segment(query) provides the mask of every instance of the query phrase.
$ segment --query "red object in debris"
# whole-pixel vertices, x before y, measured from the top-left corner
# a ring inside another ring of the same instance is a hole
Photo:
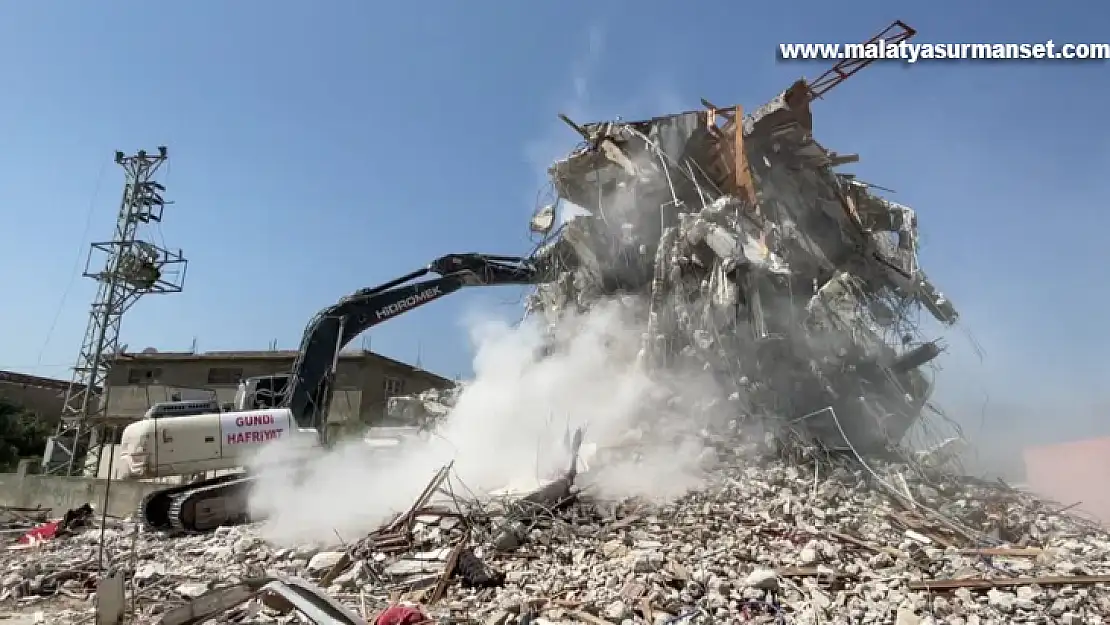
[[[40,541],[53,539],[57,534],[62,524],[62,520],[57,520],[40,525],[30,530],[20,537],[18,542],[22,544],[28,544],[34,541]]]
[[[401,605],[393,605],[382,612],[375,621],[375,625],[414,625],[428,621],[428,617],[416,607]]]

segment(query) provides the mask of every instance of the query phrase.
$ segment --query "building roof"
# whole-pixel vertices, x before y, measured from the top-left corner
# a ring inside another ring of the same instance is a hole
[[[54,390],[67,390],[70,384],[70,380],[65,380],[49,378],[9,371],[0,371],[0,382]]]
[[[248,351],[232,351],[182,352],[125,352],[117,355],[116,360],[131,362],[155,362],[226,361],[230,362],[246,360],[294,360],[299,352],[295,350],[266,350]],[[384,363],[412,374],[433,378],[444,384],[454,384],[451,380],[429,371],[368,350],[360,349],[358,350],[345,350],[340,353],[340,360],[373,360]]]

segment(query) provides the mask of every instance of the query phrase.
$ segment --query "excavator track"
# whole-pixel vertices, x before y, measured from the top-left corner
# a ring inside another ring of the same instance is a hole
[[[223,525],[234,525],[249,522],[248,492],[255,477],[239,473],[236,478],[213,484],[201,485],[194,489],[175,494],[172,499],[169,512],[169,520],[177,532],[206,532],[214,530]]]
[[[256,477],[244,473],[239,473],[214,477],[210,479],[157,491],[146,496],[140,504],[138,514],[147,530],[190,533],[211,531],[222,525],[241,524],[250,520],[247,496],[251,484]]]

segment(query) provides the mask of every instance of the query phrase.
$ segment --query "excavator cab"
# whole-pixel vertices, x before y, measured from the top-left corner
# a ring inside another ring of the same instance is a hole
[[[241,384],[236,399],[236,405],[238,410],[252,410],[282,407],[285,402],[291,374],[276,374],[274,375],[250,377]]]

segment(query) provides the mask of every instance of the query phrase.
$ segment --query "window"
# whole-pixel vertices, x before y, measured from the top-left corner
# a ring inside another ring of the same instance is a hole
[[[236,385],[243,379],[243,369],[230,367],[214,367],[209,369],[207,379],[207,383],[211,385]]]
[[[128,372],[128,384],[132,385],[151,384],[158,383],[162,373],[160,368],[130,368]]]
[[[405,382],[403,379],[391,377],[385,377],[383,386],[384,394],[386,398],[403,395],[404,391]]]

